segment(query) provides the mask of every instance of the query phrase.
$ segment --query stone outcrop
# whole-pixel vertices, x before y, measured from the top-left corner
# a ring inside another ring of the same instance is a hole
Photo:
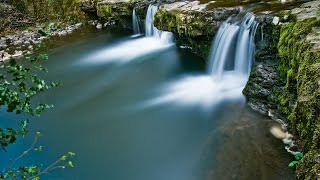
[[[276,25],[265,32],[271,37],[265,49],[258,48],[257,55],[257,60],[252,71],[248,84],[244,91],[252,107],[264,111],[274,108],[278,109],[287,119],[289,129],[298,139],[299,146],[305,155],[297,166],[296,170],[298,179],[320,179],[320,40],[319,36],[320,32],[320,17],[318,11],[320,8],[320,1],[308,2],[290,11],[280,12],[279,17],[280,25]],[[269,53],[269,57],[264,55]]]
[[[210,3],[202,4],[198,1],[194,1],[190,2],[186,1],[187,2],[177,2],[169,4],[165,4],[161,5],[158,11],[155,16],[155,25],[158,29],[173,32],[175,35],[178,45],[185,46],[191,48],[193,52],[197,54],[206,59],[208,56],[212,40],[221,23],[226,20],[230,17],[235,15],[239,13],[240,9],[237,7],[213,8],[207,8]]]
[[[107,21],[111,21],[116,22],[116,23],[121,25],[126,28],[132,28],[131,24],[132,12],[134,8],[136,9],[136,13],[138,17],[141,17],[138,19],[144,19],[146,13],[146,9],[149,2],[146,0],[101,0],[103,1],[98,1],[96,4],[97,14],[102,20]]]

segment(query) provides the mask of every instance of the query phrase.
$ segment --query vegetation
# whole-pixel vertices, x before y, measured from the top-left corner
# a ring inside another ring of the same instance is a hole
[[[300,139],[300,145],[305,153],[305,155],[297,166],[298,177],[302,179],[316,179],[320,169],[320,163],[319,159],[320,155],[320,113],[319,105],[320,99],[319,91],[320,73],[320,68],[319,64],[320,52],[315,43],[309,41],[318,35],[316,27],[320,27],[320,21],[316,18],[309,18],[307,19],[298,21],[294,19],[289,23],[281,28],[280,40],[278,44],[279,60],[279,68],[280,76],[284,76],[286,80],[286,85],[282,89],[278,95],[279,108],[287,115],[290,121],[291,127],[294,132]]]
[[[59,84],[55,82],[48,83],[37,75],[40,72],[47,72],[47,69],[38,64],[49,57],[44,54],[28,56],[26,59],[30,61],[23,66],[14,59],[12,59],[7,63],[3,63],[0,67],[1,74],[0,75],[0,108],[6,108],[8,112],[19,114],[28,114],[34,116],[39,116],[44,110],[52,107],[53,106],[41,102],[39,103],[32,103],[33,98],[43,92],[57,86]],[[34,140],[28,149],[24,151],[16,158],[8,162],[7,165],[0,170],[0,179],[38,179],[44,174],[55,169],[63,169],[67,167],[73,167],[72,161],[70,160],[75,154],[71,152],[63,155],[54,162],[47,166],[44,166],[40,164],[20,166],[16,167],[16,163],[32,151],[41,151],[43,146],[38,146],[38,138],[42,135],[38,131],[35,136]],[[18,138],[23,138],[28,132],[29,119],[26,119],[21,121],[20,127],[8,127],[6,128],[0,127],[0,145],[3,152],[6,152],[8,146],[14,144]]]
[[[40,23],[56,22],[71,23],[75,23],[87,18],[84,12],[81,11],[80,6],[80,0],[0,0],[0,33],[6,31],[10,31],[10,29],[23,29],[32,26],[32,27]]]

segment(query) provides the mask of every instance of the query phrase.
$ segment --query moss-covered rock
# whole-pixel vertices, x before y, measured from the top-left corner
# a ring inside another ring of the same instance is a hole
[[[224,21],[231,16],[238,14],[239,8],[235,7],[223,8],[219,8],[207,9],[208,4],[202,4],[198,1],[191,2],[178,2],[170,4],[165,4],[161,6],[155,16],[154,24],[157,28],[161,30],[173,32],[177,40],[177,44],[180,45],[190,47],[192,51],[204,58],[207,58],[210,50],[210,45],[214,36],[220,25]]]
[[[259,58],[258,56],[256,64],[251,74],[247,86],[244,91],[248,98],[249,103],[257,101],[261,98],[261,102],[269,108],[277,108],[288,119],[289,129],[298,139],[299,148],[306,154],[298,165],[296,169],[298,179],[320,179],[320,36],[320,19],[318,11],[320,7],[320,1],[315,1],[304,4],[301,8],[293,9],[290,13],[295,18],[288,18],[291,20],[279,26],[272,27],[272,31],[265,33],[273,35],[275,41],[271,42],[269,48],[275,47],[274,56],[261,65],[266,69],[270,63],[275,63],[276,75],[275,79],[279,80],[280,84],[273,84],[273,87],[265,84],[275,83],[264,76],[259,75],[259,70],[255,67],[259,67]],[[270,81],[266,83],[262,81]]]
[[[131,28],[131,23],[132,12],[134,8],[136,8],[136,12],[138,16],[144,17],[145,15],[147,4],[148,2],[144,0],[102,0],[104,1],[99,1],[96,3],[97,15],[102,19],[106,21],[114,21],[118,23],[127,28]]]
[[[249,79],[246,86],[243,91],[247,98],[249,106],[254,109],[264,114],[267,114],[269,109],[275,109],[277,104],[273,101],[276,97],[273,91],[274,87],[281,87],[285,84],[284,80],[279,79],[277,69],[278,64],[277,45],[279,38],[280,28],[272,23],[273,19],[267,16],[266,17],[262,17],[261,22],[258,28],[255,39],[256,45],[255,61],[253,65]]]

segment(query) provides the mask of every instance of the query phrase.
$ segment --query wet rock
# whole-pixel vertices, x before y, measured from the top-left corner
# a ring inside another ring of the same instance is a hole
[[[276,16],[277,17],[274,17],[272,22],[274,25],[278,25],[280,21],[280,18]]]
[[[102,0],[98,2],[96,7],[97,11],[97,15],[104,21],[114,22],[126,28],[131,28],[131,24],[132,12],[134,8],[136,11],[136,15],[141,18],[139,19],[144,19],[146,11],[147,5],[147,4],[152,3],[152,2],[145,0]]]
[[[23,51],[19,50],[16,50],[12,56],[14,58],[18,58],[23,56]]]
[[[190,2],[186,1],[187,2],[177,2],[170,4],[165,4],[160,6],[159,10],[155,16],[155,26],[162,30],[169,31],[173,32],[177,34],[186,34],[192,36],[204,36],[208,35],[212,36],[216,31],[221,23],[226,20],[230,17],[235,15],[239,13],[240,8],[236,7],[226,8],[219,8],[207,9],[208,4],[202,4],[198,1],[194,1]]]
[[[0,53],[0,61],[4,62],[5,61],[9,60],[11,57],[11,55],[7,52],[3,51],[1,52]]]
[[[282,121],[290,120],[287,129],[293,134],[296,139],[289,135],[283,142],[287,144],[286,150],[294,155],[300,149],[305,155],[299,163],[296,169],[296,174],[298,179],[319,179],[317,172],[319,172],[320,163],[314,160],[314,156],[320,156],[320,108],[320,43],[320,15],[319,17],[320,0],[304,3],[298,8],[283,12],[284,17],[280,17],[282,23],[270,23],[266,25],[264,31],[266,46],[257,48],[256,61],[253,68],[248,82],[244,92],[250,104],[259,108],[266,106],[269,109],[277,109],[283,117]],[[257,47],[264,43],[258,42]]]
[[[180,46],[184,46],[191,47],[191,50],[198,55],[206,59],[209,55],[210,47],[212,40],[215,34],[222,22],[226,20],[230,17],[235,15],[239,13],[240,9],[239,7],[217,8],[208,8],[209,3],[207,4],[202,4],[198,1],[186,1],[182,2],[181,1],[168,4],[164,4],[160,6],[158,11],[155,16],[154,23],[157,28],[161,30],[173,32],[175,35],[177,44]]]

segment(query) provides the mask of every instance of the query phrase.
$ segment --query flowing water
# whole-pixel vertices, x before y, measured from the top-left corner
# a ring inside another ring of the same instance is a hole
[[[269,132],[269,127],[275,124],[271,120],[250,110],[245,103],[245,99],[241,92],[248,72],[227,66],[221,72],[221,81],[212,74],[208,74],[205,65],[200,58],[191,54],[188,50],[176,48],[173,43],[171,34],[159,31],[148,25],[145,37],[132,38],[130,31],[114,28],[109,28],[100,32],[85,33],[75,32],[72,39],[64,40],[59,39],[51,43],[60,45],[49,52],[49,60],[44,64],[50,71],[45,78],[49,80],[61,80],[62,86],[43,94],[39,99],[55,105],[54,109],[45,112],[40,118],[31,121],[31,132],[41,130],[44,134],[40,142],[44,147],[44,152],[33,153],[23,159],[23,162],[52,162],[64,152],[73,151],[78,155],[74,160],[75,168],[55,172],[45,175],[44,179],[82,179],[133,180],[202,180],[225,179],[273,179],[278,180],[293,179],[293,171],[287,167],[291,157],[286,153],[281,141],[273,138]],[[33,138],[29,135],[27,140],[10,147],[9,157],[14,157],[26,148]],[[2,112],[0,117],[6,125],[13,124],[14,115]],[[244,20],[228,24],[231,26],[238,26],[239,30],[238,34],[246,34],[243,22],[251,22]],[[154,13],[157,7],[149,7],[148,14]],[[237,42],[241,44],[243,38],[238,38]],[[245,78],[237,74],[245,72]]]
[[[133,9],[132,18],[132,22],[133,26],[134,34],[141,34],[140,27],[139,23],[138,18],[136,15],[135,8]]]

